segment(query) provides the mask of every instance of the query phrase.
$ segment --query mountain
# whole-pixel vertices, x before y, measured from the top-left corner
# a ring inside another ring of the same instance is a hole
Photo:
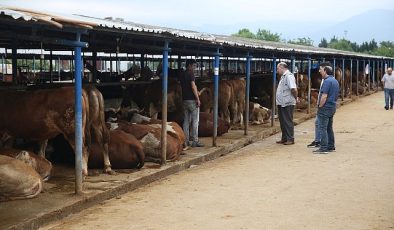
[[[328,21],[319,21],[315,20],[305,21],[299,21],[295,20],[291,21],[276,20],[268,21],[259,21],[248,23],[242,23],[222,25],[213,24],[197,25],[187,25],[179,24],[169,25],[177,28],[181,28],[216,34],[230,35],[238,32],[238,29],[247,28],[256,33],[259,28],[269,30],[275,33],[279,33],[283,39],[287,40],[305,37],[309,37],[314,41],[314,45],[317,46],[323,37],[329,41],[334,35],[338,38],[345,38],[353,42],[361,43],[365,41],[370,41],[373,39],[378,42],[383,41],[394,41],[394,10],[383,10],[371,10],[349,18],[339,23],[335,23]]]
[[[361,43],[365,41],[369,41],[373,39],[378,42],[383,41],[394,41],[394,10],[371,10],[358,15],[352,17],[344,21],[315,31],[310,34],[310,37],[315,41],[315,45],[318,44],[322,37],[324,37],[328,40],[334,36],[341,38],[345,38],[353,42]]]

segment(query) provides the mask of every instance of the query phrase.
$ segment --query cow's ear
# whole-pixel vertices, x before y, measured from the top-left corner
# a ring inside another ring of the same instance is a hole
[[[30,161],[31,158],[29,153],[26,151],[21,151],[17,154],[16,159],[26,162],[26,163]]]

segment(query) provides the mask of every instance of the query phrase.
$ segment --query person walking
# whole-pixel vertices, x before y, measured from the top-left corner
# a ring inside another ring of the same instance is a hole
[[[393,70],[392,68],[388,68],[387,71],[382,78],[382,82],[384,87],[385,103],[385,107],[384,107],[387,111],[390,107],[390,109],[393,109],[394,91],[394,77]]]
[[[319,71],[324,81],[321,87],[318,98],[318,110],[317,114],[318,118],[318,127],[320,131],[321,139],[320,144],[320,148],[312,152],[318,154],[325,154],[329,152],[335,151],[335,140],[333,128],[333,118],[336,111],[336,104],[339,94],[339,84],[337,80],[333,77],[333,70],[329,62],[325,62],[320,64]]]
[[[277,88],[276,95],[276,102],[278,109],[278,113],[280,125],[281,130],[282,134],[281,140],[277,141],[278,144],[290,145],[294,144],[294,129],[293,116],[294,110],[296,103],[298,94],[294,75],[290,72],[286,63],[280,62],[277,66],[277,72],[281,77]]]
[[[195,147],[203,147],[204,145],[198,141],[198,136],[199,114],[200,101],[199,96],[195,82],[194,71],[196,67],[196,61],[193,59],[188,59],[186,62],[186,70],[184,74],[179,78],[181,85],[182,91],[182,95],[184,111],[183,129],[185,136],[184,150],[188,148],[188,146]],[[189,129],[191,126],[191,130]]]

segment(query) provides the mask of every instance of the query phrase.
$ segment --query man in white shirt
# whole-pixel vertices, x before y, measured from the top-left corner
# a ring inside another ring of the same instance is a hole
[[[392,68],[388,68],[386,74],[383,76],[381,81],[382,81],[384,86],[385,100],[385,107],[383,107],[387,110],[389,109],[389,105],[390,105],[390,109],[393,109],[394,91],[394,77],[393,70]]]
[[[298,94],[294,75],[288,70],[288,66],[285,62],[280,62],[277,66],[277,73],[281,76],[276,93],[276,102],[278,109],[278,115],[280,123],[280,127],[282,132],[281,140],[276,142],[279,144],[290,145],[294,144],[294,129],[293,116],[294,108],[296,104]]]

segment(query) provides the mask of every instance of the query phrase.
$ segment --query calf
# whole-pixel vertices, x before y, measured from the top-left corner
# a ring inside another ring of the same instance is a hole
[[[266,123],[269,121],[271,114],[271,110],[260,105],[261,104],[250,102],[249,105],[250,109],[249,110],[249,119],[252,123],[256,125]]]

